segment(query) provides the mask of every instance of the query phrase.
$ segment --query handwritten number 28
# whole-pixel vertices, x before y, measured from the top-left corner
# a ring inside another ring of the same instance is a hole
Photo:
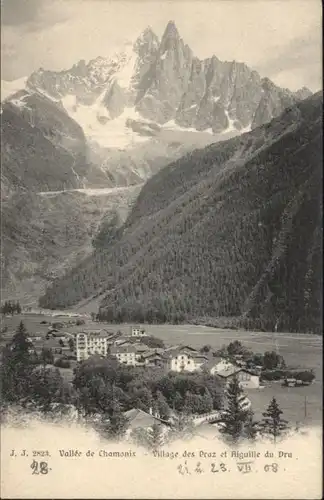
[[[33,471],[32,474],[48,474],[48,463],[46,462],[38,462],[34,460],[33,461],[30,467],[31,467],[32,471]]]

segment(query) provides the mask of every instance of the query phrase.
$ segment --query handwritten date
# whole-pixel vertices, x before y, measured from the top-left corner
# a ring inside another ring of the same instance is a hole
[[[226,464],[222,462],[218,464],[214,462],[209,464],[202,464],[201,462],[197,462],[196,466],[192,467],[191,468],[188,464],[186,460],[185,462],[178,465],[177,468],[178,473],[182,475],[200,474],[207,473],[219,473],[230,472],[230,470]],[[244,474],[248,474],[252,472],[258,472],[257,468],[255,465],[254,461],[242,461],[236,463],[236,469],[239,473]],[[271,463],[263,466],[262,472],[268,472],[277,473],[279,469],[279,465],[276,463]]]
[[[41,461],[41,462],[33,460],[33,461],[30,466],[30,467],[32,470],[32,474],[39,475],[39,474],[46,475],[51,470],[48,466],[48,463],[44,461]]]

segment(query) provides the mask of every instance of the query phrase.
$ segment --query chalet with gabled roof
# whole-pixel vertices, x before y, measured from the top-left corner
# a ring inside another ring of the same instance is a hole
[[[216,374],[218,376],[225,380],[226,384],[227,384],[233,379],[234,375],[238,380],[242,388],[255,389],[260,387],[260,375],[255,372],[245,369],[238,367],[233,367],[232,369],[220,371]]]
[[[168,432],[170,428],[170,423],[162,419],[157,415],[153,415],[153,411],[147,412],[137,408],[134,408],[130,410],[123,413],[128,421],[128,428],[126,434],[126,438],[130,438],[132,431],[139,429],[152,430],[154,425],[159,425],[163,437]]]
[[[176,346],[173,348],[169,348],[164,351],[164,357],[166,361],[165,365],[168,371],[184,372],[182,371],[191,372],[198,371],[201,367],[207,360],[207,356],[202,354],[195,349],[189,346]]]

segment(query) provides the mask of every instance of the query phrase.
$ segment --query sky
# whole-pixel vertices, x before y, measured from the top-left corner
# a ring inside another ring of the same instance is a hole
[[[294,90],[304,86],[316,91],[322,88],[321,45],[322,8],[320,0],[132,0],[124,1],[118,0],[1,0],[1,79],[12,80],[26,76],[39,68],[58,70],[69,68],[81,59],[89,60],[98,56],[107,56],[114,47],[135,39],[148,25],[161,37],[168,21],[174,19],[180,35],[199,58],[209,57],[214,54],[221,60],[233,60],[244,62],[264,76],[271,78],[276,84]]]

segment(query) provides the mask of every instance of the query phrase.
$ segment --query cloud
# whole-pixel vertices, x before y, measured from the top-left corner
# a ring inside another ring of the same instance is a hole
[[[66,19],[60,6],[60,2],[57,0],[2,0],[1,11],[1,25],[5,31],[7,28],[16,30],[18,35],[21,34],[31,32],[36,32],[45,28],[50,27],[61,20]]]
[[[284,81],[295,80],[295,84],[286,85],[291,87],[308,86],[313,90],[318,90],[321,86],[321,53],[322,49],[321,40],[321,25],[312,25],[304,35],[297,37],[282,47],[278,46],[273,52],[272,57],[269,57],[260,64],[256,65],[257,70],[262,73],[266,72],[269,77],[275,80],[280,84]]]
[[[38,18],[42,9],[42,0],[3,0],[2,5],[2,17],[1,22],[3,26],[16,26],[34,23]]]

